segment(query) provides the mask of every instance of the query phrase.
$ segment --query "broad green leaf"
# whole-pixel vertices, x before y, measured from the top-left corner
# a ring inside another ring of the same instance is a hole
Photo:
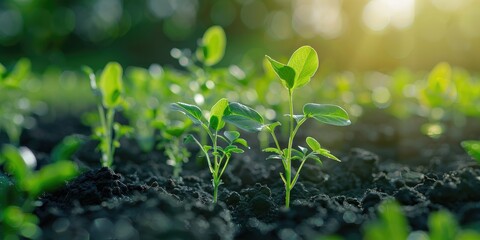
[[[444,211],[440,211],[431,214],[428,221],[429,227],[429,232],[430,240],[446,240],[455,239],[458,232],[458,224],[454,216],[449,213],[450,212]]]
[[[308,103],[303,106],[303,111],[306,117],[311,117],[322,123],[338,126],[346,126],[351,124],[351,122],[346,111],[340,107],[335,105],[327,104],[322,104]]]
[[[48,165],[44,167],[29,177],[28,178],[25,184],[25,189],[29,192],[31,196],[37,196],[41,194],[45,191],[53,190],[66,183],[64,182],[70,180],[79,174],[78,168],[73,162],[67,161],[60,161],[55,163]]]
[[[269,147],[262,150],[264,152],[275,153],[279,155],[283,155],[283,152],[277,149],[278,148]]]
[[[224,121],[228,122],[246,131],[256,132],[262,130],[265,125],[262,116],[257,112],[251,108],[239,103],[234,102],[229,104],[228,108],[225,111],[224,117]]]
[[[225,110],[228,106],[228,101],[226,98],[222,98],[211,108],[210,115],[209,127],[217,131],[223,128],[225,124],[223,120],[222,120]]]
[[[228,153],[244,153],[244,150],[241,149],[235,146],[231,146],[233,145],[226,147],[224,151]]]
[[[123,71],[121,65],[115,62],[109,62],[106,66],[101,75],[99,82],[99,87],[102,93],[103,103],[104,107],[111,109],[117,107],[121,102],[121,95],[123,92],[123,88],[122,75]]]
[[[226,131],[225,130],[224,135],[230,142],[234,142],[236,140],[240,137],[240,133],[236,131]]]
[[[237,143],[245,147],[249,148],[248,144],[246,140],[242,138],[239,138],[235,140],[234,143]]]
[[[462,146],[467,152],[470,156],[479,162],[480,162],[480,141],[463,141],[461,144]]]
[[[25,161],[23,159],[18,149],[12,145],[6,145],[2,148],[2,152],[0,158],[0,165],[4,165],[6,171],[14,177],[17,182],[21,184],[28,176],[30,172]]]
[[[201,41],[201,45],[197,53],[197,57],[207,66],[211,66],[216,64],[223,58],[225,50],[226,42],[226,38],[224,30],[219,26],[212,26],[206,31]]]
[[[330,151],[322,148],[316,151],[316,152],[321,155],[328,158],[336,161],[341,162],[341,160],[337,158],[337,157],[330,153]]]
[[[19,87],[22,81],[25,80],[30,73],[31,64],[30,60],[29,60],[25,58],[21,58],[16,64],[14,68],[9,75],[5,78],[4,83],[6,86],[15,88]]]
[[[293,88],[298,88],[303,86],[308,83],[315,73],[317,71],[319,63],[317,53],[312,47],[308,46],[302,46],[293,53],[286,66],[292,67],[295,72],[295,77],[294,84]]]
[[[288,89],[292,89],[294,87],[295,83],[295,71],[294,69],[275,60],[268,56],[266,56],[267,60],[269,61],[271,65],[278,77],[282,80],[282,84]]]
[[[194,105],[184,103],[180,102],[175,103],[171,104],[171,109],[174,110],[179,111],[183,113],[196,124],[201,124],[203,121],[203,117],[202,112],[200,108]]]
[[[55,146],[53,150],[52,151],[51,156],[50,158],[51,162],[56,162],[62,160],[71,160],[72,155],[80,148],[85,141],[86,140],[78,135],[71,135],[73,136],[68,136],[63,139],[62,142]]]
[[[373,223],[367,224],[365,230],[364,239],[373,240],[382,240],[386,239],[393,240],[404,240],[408,238],[409,231],[409,227],[408,222],[402,211],[400,205],[394,201],[384,201],[379,207],[379,212],[380,218],[377,222]]]
[[[321,146],[317,140],[311,137],[307,137],[306,140],[307,145],[314,151],[317,151],[321,149]]]

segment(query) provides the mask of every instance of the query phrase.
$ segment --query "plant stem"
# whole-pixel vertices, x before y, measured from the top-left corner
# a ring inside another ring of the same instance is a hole
[[[286,182],[285,187],[286,194],[285,195],[285,206],[288,210],[290,202],[291,180],[291,157],[294,133],[294,128],[293,107],[293,94],[291,90],[289,90],[289,110],[290,114],[289,119],[290,117],[289,126],[290,130],[289,133],[290,133],[287,150],[285,174],[285,178]]]
[[[115,110],[111,109],[108,109],[106,118],[107,124],[106,134],[107,148],[107,156],[106,167],[111,167],[113,163],[114,146],[113,135],[113,125]]]

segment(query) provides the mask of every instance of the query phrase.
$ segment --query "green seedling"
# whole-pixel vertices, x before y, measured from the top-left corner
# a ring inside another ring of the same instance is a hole
[[[88,67],[84,67],[84,70],[87,74],[90,80],[90,85],[93,92],[97,99],[97,107],[100,120],[100,127],[95,128],[95,137],[100,141],[99,148],[102,153],[101,163],[103,167],[112,167],[115,150],[120,146],[120,138],[129,134],[132,130],[130,127],[122,125],[115,121],[115,113],[120,107],[123,101],[123,86],[122,75],[123,71],[121,65],[115,62],[109,62],[106,66],[102,73],[98,82],[92,70]]]
[[[267,56],[267,58],[276,73],[281,80],[284,87],[288,90],[289,108],[289,114],[285,114],[289,119],[289,131],[288,144],[286,148],[282,148],[279,143],[276,136],[275,129],[281,124],[277,122],[269,124],[264,124],[263,118],[254,110],[246,106],[236,103],[230,104],[228,111],[225,115],[225,121],[229,122],[244,130],[253,131],[265,130],[270,133],[276,146],[264,149],[265,152],[274,153],[268,158],[281,160],[285,172],[279,174],[285,186],[285,207],[289,209],[290,201],[290,193],[298,180],[303,166],[309,158],[321,163],[319,156],[323,156],[340,162],[340,160],[321,146],[317,140],[312,137],[306,137],[306,143],[310,150],[303,146],[299,146],[298,150],[293,148],[294,139],[300,127],[309,119],[314,119],[322,123],[338,126],[346,126],[351,123],[345,110],[340,107],[335,105],[310,103],[305,104],[303,108],[303,114],[297,115],[294,114],[293,96],[294,90],[307,84],[315,73],[318,67],[318,58],[314,49],[308,46],[304,46],[295,51],[286,65],[279,62]],[[294,160],[300,161],[299,167],[295,170],[291,165]]]
[[[461,144],[461,145],[469,155],[479,163],[480,163],[480,141],[477,141],[471,140],[469,141],[463,141]]]
[[[179,178],[184,163],[188,162],[188,158],[190,157],[190,152],[182,144],[182,139],[185,139],[187,133],[191,128],[191,121],[186,121],[179,123],[170,123],[167,127],[167,125],[160,127],[162,135],[162,139],[158,146],[159,148],[164,150],[164,152],[167,157],[167,164],[173,167],[173,178]]]
[[[26,119],[30,116],[32,110],[30,101],[25,96],[26,94],[24,84],[23,84],[30,73],[31,62],[27,59],[21,59],[16,64],[12,71],[7,74],[6,68],[0,64],[0,132],[4,131],[7,135],[11,144],[18,146],[19,145],[20,137],[22,130],[27,123]]]
[[[76,164],[69,161],[61,160],[43,167],[37,171],[32,170],[36,164],[36,159],[32,152],[28,149],[24,147],[18,149],[12,145],[5,145],[0,154],[0,166],[3,166],[4,172],[0,171],[0,239],[36,239],[40,237],[41,230],[37,225],[39,222],[37,217],[32,213],[35,207],[35,201],[41,194],[47,191],[51,191],[65,184],[65,181],[71,180],[79,174]]]
[[[212,174],[213,196],[213,202],[216,203],[218,196],[218,188],[222,183],[221,178],[227,167],[233,153],[242,153],[245,151],[238,147],[241,146],[248,147],[247,143],[245,139],[240,138],[240,133],[235,131],[225,131],[221,135],[221,130],[225,127],[224,114],[229,106],[228,99],[222,98],[212,107],[209,113],[210,116],[208,120],[204,117],[204,112],[197,106],[179,102],[172,104],[172,109],[183,113],[195,124],[201,127],[207,134],[211,141],[211,145],[204,145],[192,135],[188,135],[186,141],[192,141],[197,144],[207,161],[210,172]]]
[[[428,232],[418,231],[413,235],[410,229],[407,219],[400,206],[396,201],[388,200],[381,203],[378,208],[379,212],[379,216],[378,220],[366,223],[364,226],[364,232],[363,239],[374,240],[378,240],[389,239],[393,240],[416,239],[443,240],[470,240],[479,239],[480,235],[480,232],[469,229],[462,229],[453,215],[444,209],[430,214],[428,220]]]

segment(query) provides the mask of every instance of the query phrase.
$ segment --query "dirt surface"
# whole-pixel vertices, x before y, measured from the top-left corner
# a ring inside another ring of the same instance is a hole
[[[87,142],[73,158],[85,172],[65,187],[53,193],[44,195],[39,199],[42,204],[35,212],[40,218],[44,239],[287,239],[314,239],[320,235],[335,234],[348,239],[361,239],[362,224],[376,217],[377,206],[385,199],[395,198],[402,204],[412,228],[426,230],[428,213],[441,209],[447,209],[453,212],[463,226],[480,221],[480,178],[480,169],[458,146],[459,136],[479,135],[477,130],[458,134],[459,129],[453,129],[440,139],[433,140],[420,134],[418,130],[421,121],[413,119],[408,122],[384,117],[382,122],[367,118],[347,130],[336,128],[310,128],[309,133],[321,133],[320,140],[342,159],[341,163],[325,160],[322,166],[309,161],[302,171],[299,182],[292,191],[291,210],[284,209],[284,188],[279,176],[282,170],[279,162],[264,160],[266,156],[254,146],[245,155],[234,157],[223,178],[224,184],[220,186],[218,205],[212,205],[212,185],[207,167],[194,158],[185,165],[181,179],[171,179],[172,168],[168,166],[162,152],[142,153],[133,141],[124,141],[116,156],[114,169],[99,168],[99,153],[95,151],[95,142]],[[59,141],[61,136],[44,142],[42,135],[34,130],[26,133],[22,141],[39,155],[48,155],[52,143]],[[50,134],[47,127],[43,134]],[[303,132],[298,139],[306,137]],[[79,133],[86,133],[83,127]]]

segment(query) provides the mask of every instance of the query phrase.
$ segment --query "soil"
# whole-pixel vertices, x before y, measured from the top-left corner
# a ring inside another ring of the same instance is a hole
[[[480,135],[474,121],[468,121],[465,127],[447,127],[447,132],[439,139],[432,139],[421,134],[418,129],[424,120],[415,118],[401,120],[382,115],[368,115],[349,128],[338,128],[307,126],[309,135],[319,136],[320,141],[342,159],[342,163],[326,160],[322,166],[308,161],[292,194],[291,209],[284,209],[284,188],[279,176],[282,170],[279,162],[264,160],[266,156],[258,149],[254,135],[247,135],[253,148],[245,154],[234,158],[223,177],[224,184],[220,186],[218,205],[211,204],[212,192],[211,178],[205,163],[201,163],[193,157],[185,166],[180,179],[171,179],[172,168],[165,163],[166,159],[161,150],[143,154],[134,142],[125,139],[117,153],[113,169],[99,168],[99,153],[95,151],[96,143],[90,140],[75,154],[74,159],[84,171],[81,175],[56,192],[43,195],[36,213],[39,217],[44,239],[276,239],[315,239],[322,235],[338,234],[346,239],[362,239],[362,224],[376,218],[378,205],[385,199],[395,199],[401,203],[413,230],[427,230],[427,218],[430,212],[448,208],[463,226],[480,222],[480,167],[462,151],[459,145],[460,140],[469,138],[476,139]],[[22,144],[32,148],[42,162],[54,146],[65,135],[73,133],[88,134],[89,130],[72,119],[65,119],[49,124],[44,124],[23,134]],[[304,139],[307,132],[302,132],[298,139]],[[194,153],[199,150],[191,148]]]

